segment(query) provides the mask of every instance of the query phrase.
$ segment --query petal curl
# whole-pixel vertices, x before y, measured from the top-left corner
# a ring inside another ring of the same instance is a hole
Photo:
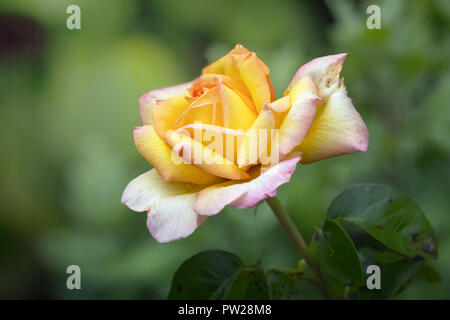
[[[279,186],[289,181],[292,174],[295,170],[296,166],[300,159],[299,153],[293,153],[284,160],[258,176],[244,182],[236,182],[230,181],[210,186],[197,193],[197,199],[194,206],[194,210],[199,214],[208,216],[216,214],[223,210],[225,206],[230,205],[235,208],[241,209],[244,208],[250,208],[262,200],[275,196]],[[254,167],[252,171],[259,170],[259,167]]]
[[[285,117],[291,106],[290,102],[290,98],[289,96],[285,96],[275,101],[274,101],[267,105],[272,111],[274,115],[275,124],[274,125],[275,128],[280,128],[281,125]]]
[[[251,95],[244,83],[236,79],[230,77],[223,74],[204,74],[198,78],[193,81],[192,86],[189,91],[193,97],[196,97],[203,89],[204,88],[213,88],[219,85],[219,84],[223,84],[227,86],[231,89],[238,94],[248,107],[248,108],[256,113],[257,111],[251,98]]]
[[[219,153],[205,146],[200,142],[190,137],[190,136],[179,133],[172,130],[169,130],[166,135],[168,143],[186,162],[203,170],[206,172],[218,177],[235,180],[245,179],[249,177],[245,170],[241,169],[234,163]]]
[[[285,92],[285,96],[293,88],[297,81],[306,76],[312,79],[317,88],[319,97],[326,99],[339,87],[339,75],[342,69],[342,66],[347,55],[345,52],[341,54],[338,54],[321,57],[314,59],[311,61],[300,67],[289,84]]]
[[[184,163],[182,159],[174,152],[170,148],[156,133],[152,125],[146,125],[146,126],[134,128],[134,138],[137,149],[143,155],[145,159],[151,163],[165,181],[170,181],[191,182],[197,184],[209,184],[219,181],[220,179],[190,164]]]
[[[143,124],[153,124],[153,109],[158,101],[177,96],[183,96],[188,94],[188,88],[191,86],[192,82],[182,84],[163,88],[154,90],[151,91],[142,95],[139,100],[139,111],[141,119]]]

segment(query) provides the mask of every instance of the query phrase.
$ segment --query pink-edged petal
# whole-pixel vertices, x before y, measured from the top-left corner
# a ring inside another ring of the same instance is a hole
[[[208,216],[216,214],[223,210],[224,207],[228,205],[239,209],[246,208],[250,208],[262,200],[275,196],[279,186],[289,181],[292,174],[295,170],[296,166],[300,159],[300,153],[292,153],[283,161],[272,167],[252,180],[240,183],[229,181],[208,187],[198,192],[196,201],[193,209],[199,214]],[[260,167],[254,167],[254,169],[260,170]]]
[[[327,99],[336,89],[339,85],[339,75],[342,69],[342,66],[347,55],[346,53],[330,55],[314,59],[311,61],[300,67],[287,87],[285,94],[286,94],[291,90],[298,80],[306,76],[310,77],[318,89],[318,95],[322,98]]]
[[[198,191],[199,190],[199,186],[190,183],[178,182],[165,182],[155,169],[152,169],[140,175],[131,181],[126,187],[121,198],[121,202],[130,208],[131,210],[139,212],[148,211],[153,203],[163,197]]]
[[[127,186],[122,196],[121,202],[126,205],[131,209],[139,212],[148,211],[147,222],[147,227],[154,238],[159,242],[168,242],[186,237],[202,224],[206,217],[200,216],[193,210],[193,206],[196,199],[196,194],[202,187],[190,183],[172,182],[165,182],[154,168],[131,181]]]
[[[296,83],[289,93],[290,99],[293,103],[280,127],[279,134],[279,144],[280,154],[282,158],[289,153],[303,141],[314,120],[316,113],[316,104],[320,99],[317,95],[316,87],[309,77],[304,77],[297,81]]]
[[[147,227],[154,238],[160,243],[164,243],[184,238],[193,233],[204,221],[207,217],[198,215],[193,208],[196,198],[195,193],[189,193],[180,195],[165,197],[158,200],[151,205],[147,217]]]
[[[354,107],[351,100],[347,95],[345,87],[342,83],[340,87],[330,96],[325,106],[318,107],[317,115],[307,135],[301,144],[295,150],[302,152],[302,163],[308,163],[320,160],[326,158],[356,152],[365,152],[368,147],[369,137],[367,128],[360,115]]]
[[[186,83],[174,86],[153,90],[149,92],[142,95],[139,100],[139,110],[141,119],[143,124],[152,124],[153,120],[152,115],[154,106],[156,105],[157,101],[162,100],[169,98],[188,94],[188,89],[193,84],[191,82]]]

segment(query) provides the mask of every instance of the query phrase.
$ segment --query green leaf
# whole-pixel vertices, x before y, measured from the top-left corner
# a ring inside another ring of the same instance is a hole
[[[387,297],[392,296],[400,292],[408,286],[419,269],[422,263],[421,261],[404,260],[395,262],[381,266],[381,279],[382,283],[381,285],[384,292]]]
[[[347,286],[360,285],[363,283],[363,278],[362,267],[354,244],[343,228],[333,221],[327,219],[324,223],[323,228],[315,237],[315,244],[317,261],[321,269],[329,277],[336,279],[341,283]]]
[[[243,266],[243,264],[240,258],[230,253],[218,250],[211,250],[198,253],[187,260],[182,264],[176,272],[173,278],[171,288],[169,295],[169,299],[209,299],[211,298],[220,299],[227,290],[233,279]]]
[[[423,263],[417,273],[417,276],[424,279],[425,280],[432,283],[437,283],[441,281],[442,279],[439,273],[430,265],[426,263]]]
[[[222,299],[226,300],[259,300],[269,299],[270,295],[269,291],[269,287],[266,276],[264,272],[258,265],[254,267],[247,267],[241,270],[234,279],[231,284],[228,290]]]
[[[394,188],[386,185],[378,184],[358,184],[340,194],[333,202],[328,211],[327,218],[341,220],[353,223],[364,229],[373,237],[389,248],[409,257],[422,258],[430,257],[437,258],[437,253],[435,235],[428,221],[418,205],[408,197]]]
[[[273,300],[297,300],[301,298],[300,291],[299,278],[291,275],[285,272],[273,269],[271,269],[266,273],[270,289],[270,298]]]
[[[381,275],[381,289],[366,290],[361,290],[361,294],[357,296],[360,298],[389,298],[400,292],[408,286],[421,267],[424,261],[416,261],[412,259],[407,259],[403,256],[390,252],[382,252],[368,248],[364,248],[359,251],[360,258],[365,270],[370,265],[377,265],[380,267]]]

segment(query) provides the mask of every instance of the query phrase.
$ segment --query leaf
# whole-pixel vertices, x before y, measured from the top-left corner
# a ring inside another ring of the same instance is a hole
[[[422,265],[423,261],[416,261],[412,259],[408,259],[403,256],[390,252],[380,252],[376,250],[364,248],[359,251],[360,258],[364,269],[366,270],[369,265],[377,265],[380,267],[381,275],[381,289],[375,289],[371,290],[365,289],[360,292],[359,298],[389,298],[400,292],[407,287]]]
[[[421,261],[403,260],[384,265],[381,268],[381,278],[382,283],[381,285],[386,297],[392,296],[402,291],[408,286],[419,269],[422,263]]]
[[[426,263],[423,263],[417,273],[417,276],[431,283],[439,283],[442,279],[439,273],[430,265]]]
[[[407,256],[416,258],[437,257],[436,241],[434,233],[428,221],[418,205],[408,197],[394,188],[386,185],[378,184],[358,184],[340,194],[333,202],[328,211],[327,218],[354,223],[365,230],[373,237],[389,248]]]
[[[273,300],[297,300],[301,298],[300,291],[299,279],[292,276],[285,272],[273,269],[270,270],[268,270],[266,274],[270,288],[270,298]]]
[[[328,276],[337,280],[341,283],[347,286],[360,285],[363,283],[363,278],[362,267],[354,244],[343,228],[333,221],[328,219],[324,221],[323,229],[315,236],[315,246],[317,260],[320,267]]]
[[[266,276],[264,272],[258,265],[254,267],[247,267],[241,270],[234,279],[231,284],[228,290],[222,299],[226,300],[265,300],[269,299],[269,287]]]
[[[216,250],[200,252],[188,259],[180,266],[173,277],[171,289],[169,295],[169,299],[213,299],[236,300],[300,299],[300,288],[306,281],[302,280],[303,273],[293,269],[289,272],[272,269],[266,272],[258,265],[252,266],[244,266],[241,260],[235,255],[222,251]]]
[[[211,250],[198,253],[185,261],[176,272],[173,278],[171,288],[169,295],[169,299],[209,299],[211,298],[220,299],[226,291],[231,283],[231,281],[244,265],[240,258],[230,253],[218,250]]]

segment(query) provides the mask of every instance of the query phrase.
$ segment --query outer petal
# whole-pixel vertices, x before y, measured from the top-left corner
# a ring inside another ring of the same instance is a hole
[[[187,89],[191,86],[192,82],[182,84],[154,90],[151,91],[142,95],[139,100],[139,110],[141,119],[143,124],[152,124],[153,120],[152,115],[154,107],[158,101],[177,96],[180,96],[188,94],[188,90]]]
[[[147,226],[151,234],[158,242],[163,243],[187,237],[195,231],[202,224],[206,217],[198,215],[192,208],[196,199],[195,193],[190,193],[170,197],[162,198],[151,205],[147,218]]]
[[[152,164],[165,181],[171,181],[190,182],[198,184],[208,184],[216,182],[220,180],[220,178],[214,176],[198,168],[193,165],[184,163],[182,159],[174,152],[170,148],[156,133],[152,125],[147,125],[145,126],[135,128],[134,134],[134,138],[137,149],[144,157],[148,161]]]
[[[320,100],[316,94],[316,88],[310,77],[304,77],[297,81],[289,94],[290,99],[293,103],[280,128],[279,144],[281,157],[283,157],[289,153],[303,141],[312,123],[313,123],[316,112],[316,102]]]
[[[194,210],[201,215],[213,215],[219,213],[227,204],[239,209],[252,207],[260,201],[264,199],[270,198],[275,196],[279,186],[289,181],[292,174],[295,171],[296,165],[300,159],[299,153],[293,153],[284,160],[255,178],[241,183],[229,181],[211,186],[204,189],[197,194],[197,199],[194,206]],[[258,166],[253,169],[259,170]]]
[[[139,212],[148,211],[151,205],[161,198],[182,194],[195,192],[201,189],[202,187],[194,184],[179,182],[168,182],[164,181],[155,169],[152,169],[138,176],[127,185],[124,191],[120,202],[126,205],[132,210]]]
[[[206,217],[199,216],[192,208],[195,201],[195,192],[199,190],[199,186],[194,185],[187,183],[169,183],[162,180],[156,170],[152,169],[131,181],[127,186],[122,196],[121,202],[126,205],[131,209],[137,211],[148,211],[147,225],[149,230],[155,239],[159,242],[167,242],[183,238],[191,234],[194,230],[200,226]]]
[[[156,132],[161,139],[165,141],[165,132],[175,127],[181,116],[189,106],[190,102],[185,96],[177,96],[162,101],[156,104],[153,110],[153,124]]]
[[[369,138],[367,129],[361,117],[354,107],[351,100],[347,95],[345,87],[341,84],[337,91],[330,96],[325,106],[318,108],[318,113],[307,135],[302,143],[295,149],[302,152],[302,163],[308,163],[330,157],[349,153],[366,151],[368,146]]]
[[[289,84],[285,93],[286,94],[291,90],[298,80],[306,76],[310,77],[318,89],[318,95],[322,98],[327,99],[336,90],[339,85],[339,75],[344,61],[347,54],[343,53],[344,54],[339,54],[326,56],[317,58],[300,67]]]

